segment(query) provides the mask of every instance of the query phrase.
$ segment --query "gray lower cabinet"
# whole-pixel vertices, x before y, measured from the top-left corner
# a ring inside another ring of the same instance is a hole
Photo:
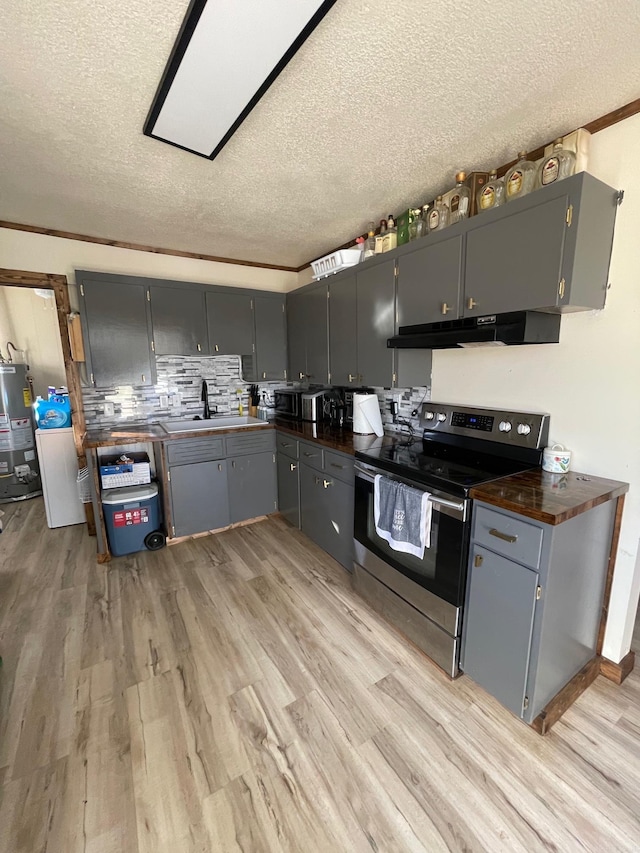
[[[199,289],[193,289],[155,285],[150,285],[150,289],[154,344],[156,354],[195,356],[201,353],[205,355],[209,352],[206,314],[205,309],[205,294]]]
[[[277,456],[278,508],[283,517],[295,527],[300,528],[300,489],[299,472],[300,462],[278,451]]]
[[[286,298],[287,316],[287,332],[289,367],[288,377],[293,380],[324,384],[328,383],[328,284],[322,283],[306,287],[298,292],[289,293]]]
[[[230,518],[232,523],[272,513],[277,510],[275,453],[267,451],[259,453],[237,456],[228,460],[228,489]]]
[[[284,296],[257,296],[253,298],[255,321],[255,370],[252,378],[256,381],[287,379],[287,349],[285,300]]]
[[[156,375],[155,360],[152,350],[152,330],[150,304],[147,285],[133,281],[122,282],[103,279],[99,275],[77,271],[76,278],[80,290],[81,308],[81,319],[89,378],[92,385],[102,388],[111,388],[124,385],[147,386],[155,384]]]
[[[302,462],[300,469],[300,491],[301,527],[304,533],[346,568],[351,571],[353,563],[353,535],[354,487],[325,472],[313,468]]]
[[[460,314],[462,294],[462,277],[463,239],[461,235],[445,238],[441,231],[442,236],[435,234],[425,241],[425,245],[413,252],[399,258],[397,298],[398,327],[421,323],[428,323],[456,319]]]
[[[226,293],[222,291],[206,292],[206,311],[210,354],[216,355],[225,354],[234,354],[249,356],[253,354],[254,338],[254,328],[253,313],[250,293]]]
[[[218,461],[209,461],[170,466],[170,485],[173,531],[175,537],[191,535],[209,530],[213,530],[228,525],[230,521],[227,479],[227,462],[223,459]]]
[[[525,722],[531,723],[568,682],[595,656],[614,519],[616,502],[609,501],[556,525],[551,525],[479,502],[475,502],[470,552],[461,659],[461,669]]]

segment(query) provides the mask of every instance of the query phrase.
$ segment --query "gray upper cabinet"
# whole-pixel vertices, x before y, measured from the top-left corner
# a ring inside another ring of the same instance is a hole
[[[81,319],[85,344],[88,372],[92,384],[98,387],[107,388],[124,385],[141,386],[154,385],[156,376],[154,359],[151,346],[152,332],[150,304],[147,285],[131,281],[100,280],[78,270],[77,275],[81,301]]]
[[[357,325],[357,361],[360,383],[372,386],[392,387],[394,379],[394,351],[387,347],[387,339],[393,335],[395,330],[395,262],[391,260],[368,269],[357,272]]]
[[[618,192],[584,171],[506,205],[473,218],[466,224],[466,254],[463,316],[471,316],[523,310],[542,310],[560,312],[604,308],[609,267],[618,200]]]
[[[563,253],[565,220],[569,202],[567,196],[561,196],[470,231],[467,236],[464,317],[537,308],[543,306],[555,305],[557,301]]]
[[[459,235],[434,242],[427,241],[420,249],[399,258],[397,301],[399,327],[421,323],[428,323],[459,318],[462,295],[462,279],[463,237]]]
[[[250,292],[243,293],[216,291],[206,292],[206,313],[208,329],[209,349],[210,354],[228,354],[249,355],[253,354],[254,338],[254,324]]]
[[[307,381],[324,384],[328,382],[328,309],[327,305],[328,285],[324,283],[304,288],[301,291],[287,294],[287,329],[289,360],[289,379]]]
[[[156,354],[195,356],[208,353],[208,342],[204,292],[199,289],[193,289],[152,285],[150,287],[153,328],[153,337]]]
[[[282,296],[255,296],[253,300],[255,319],[255,362],[256,366],[253,378],[258,381],[263,380],[287,379],[287,353],[285,299],[283,294]]]
[[[357,315],[356,274],[330,281],[329,286],[329,370],[331,383],[337,385],[360,384],[358,372],[358,349],[356,337],[357,329]]]

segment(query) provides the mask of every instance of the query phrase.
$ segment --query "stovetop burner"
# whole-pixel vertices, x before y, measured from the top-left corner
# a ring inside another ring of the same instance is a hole
[[[382,469],[416,481],[426,486],[460,496],[467,496],[470,489],[482,483],[539,466],[541,461],[541,447],[548,435],[548,416],[428,403],[423,406],[421,421],[425,427],[423,437],[409,440],[400,438],[392,444],[357,452],[355,457]]]

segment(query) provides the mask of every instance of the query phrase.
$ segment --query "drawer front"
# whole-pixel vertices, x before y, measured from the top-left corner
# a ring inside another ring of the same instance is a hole
[[[275,440],[275,432],[271,429],[265,429],[265,430],[235,435],[227,435],[225,439],[226,443],[226,452],[227,456],[231,456],[262,452],[275,450],[276,445]]]
[[[350,484],[354,483],[355,476],[354,469],[354,459],[336,452],[324,450],[324,471],[329,475]]]
[[[314,444],[303,441],[299,441],[299,459],[309,465],[319,470],[323,470],[324,462],[324,452],[322,446],[318,444]]]
[[[293,459],[298,459],[299,447],[298,439],[285,433],[277,432],[276,435],[276,447],[279,453],[281,453]]]
[[[185,464],[209,461],[224,458],[225,454],[223,438],[204,437],[195,439],[182,439],[165,443],[168,464]]]
[[[473,537],[474,542],[482,545],[497,553],[533,568],[539,567],[543,535],[543,529],[518,518],[500,513],[479,504],[475,510],[475,515]]]

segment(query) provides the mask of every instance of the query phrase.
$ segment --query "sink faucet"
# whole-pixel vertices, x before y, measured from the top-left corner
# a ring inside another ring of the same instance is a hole
[[[204,419],[210,419],[211,415],[208,399],[208,395],[207,382],[203,378],[202,382],[201,397],[202,402],[204,403],[203,416]]]

